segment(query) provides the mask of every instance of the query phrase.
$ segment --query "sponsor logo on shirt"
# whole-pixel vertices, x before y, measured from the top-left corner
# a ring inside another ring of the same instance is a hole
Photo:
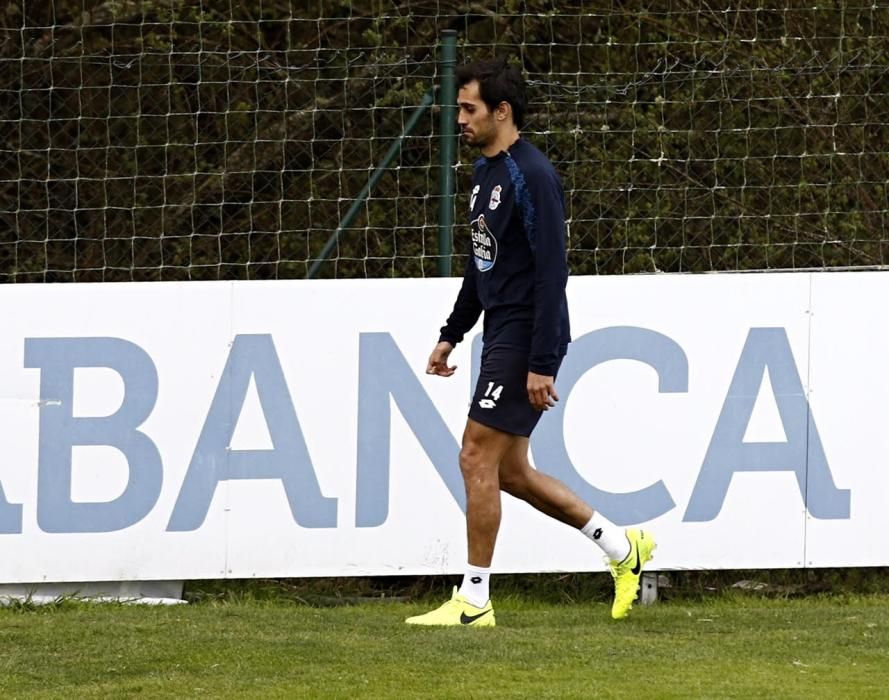
[[[480,185],[475,185],[471,193],[470,204],[470,212],[474,209],[478,194],[480,190]]]
[[[488,208],[493,211],[497,209],[501,202],[501,194],[502,188],[500,185],[496,185],[492,190],[490,198]]]
[[[471,230],[473,254],[477,269],[481,272],[485,272],[491,269],[495,265],[497,254],[497,240],[491,232],[486,222],[484,215],[480,215],[479,217],[471,222]]]

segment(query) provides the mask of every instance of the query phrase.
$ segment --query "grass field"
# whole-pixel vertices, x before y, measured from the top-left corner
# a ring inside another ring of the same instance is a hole
[[[819,595],[779,600],[746,594],[722,594],[711,600],[672,600],[634,609],[629,621],[611,622],[606,601],[580,603],[540,602],[518,591],[495,600],[498,624],[495,629],[414,628],[402,624],[402,619],[441,601],[436,597],[415,602],[389,601],[318,607],[281,597],[209,596],[188,606],[155,607],[63,601],[46,607],[21,605],[0,610],[0,698],[211,697],[294,698],[889,698],[889,595]]]

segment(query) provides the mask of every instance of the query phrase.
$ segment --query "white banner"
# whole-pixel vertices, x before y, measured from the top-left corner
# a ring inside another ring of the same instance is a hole
[[[451,355],[459,370],[449,379],[424,375],[426,360],[455,298],[460,280],[415,280],[17,285],[0,286],[5,321],[0,348],[0,583],[34,582],[457,573],[466,561],[463,491],[457,457],[480,346],[477,330]],[[860,272],[689,276],[576,277],[568,282],[573,341],[556,383],[562,401],[544,415],[531,441],[536,467],[557,476],[618,524],[643,524],[660,542],[652,569],[889,565],[889,500],[889,431],[885,430],[889,321],[876,312],[889,297],[889,274]],[[600,551],[581,534],[504,495],[503,521],[493,564],[495,572],[603,570]]]

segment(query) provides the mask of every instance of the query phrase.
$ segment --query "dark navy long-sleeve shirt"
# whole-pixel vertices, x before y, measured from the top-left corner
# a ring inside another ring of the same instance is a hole
[[[570,327],[565,290],[568,276],[565,242],[565,205],[561,180],[549,160],[532,144],[520,138],[507,151],[492,157],[481,157],[475,164],[470,205],[471,247],[462,285],[453,310],[441,332],[440,339],[456,345],[472,327],[484,310],[483,340],[486,348],[498,345],[529,351],[529,371],[549,376],[554,374],[570,340]]]

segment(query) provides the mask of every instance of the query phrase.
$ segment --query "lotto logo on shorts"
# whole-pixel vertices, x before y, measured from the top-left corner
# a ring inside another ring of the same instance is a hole
[[[493,382],[488,382],[488,386],[485,392],[485,397],[479,401],[479,407],[487,409],[492,409],[496,407],[496,403],[499,399],[503,390],[503,384],[496,387]]]

